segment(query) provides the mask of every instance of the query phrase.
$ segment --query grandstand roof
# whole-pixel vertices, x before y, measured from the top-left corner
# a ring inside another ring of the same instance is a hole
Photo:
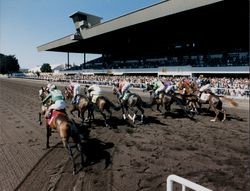
[[[222,51],[231,51],[237,49],[243,49],[248,50],[249,27],[248,4],[248,0],[236,1],[210,0],[191,0],[187,1],[179,0],[171,0],[167,1],[162,1],[158,3],[127,14],[111,20],[81,29],[77,34],[73,34],[37,47],[38,51],[48,51],[104,54],[116,58],[127,58],[161,56],[171,54],[182,54],[186,52],[207,52],[219,50]]]

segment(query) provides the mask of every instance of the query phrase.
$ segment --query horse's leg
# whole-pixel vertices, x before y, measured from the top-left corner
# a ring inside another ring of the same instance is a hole
[[[141,114],[141,121],[139,122],[143,123],[144,121],[144,109],[139,105],[136,107],[140,110]]]
[[[106,110],[109,114],[109,119],[111,119],[112,115],[112,113],[110,109],[111,108],[106,108]]]
[[[76,173],[76,167],[73,155],[72,150],[67,140],[65,139],[61,140],[63,141],[63,144],[67,150],[68,152],[70,160],[71,159],[73,166],[73,175],[77,174]]]
[[[85,116],[85,113],[88,108],[86,107],[82,108],[81,108],[80,112],[81,110],[80,114],[82,114],[78,117],[81,117],[82,121],[82,122],[87,121],[87,117],[86,120],[84,116]],[[90,119],[89,118],[89,120],[90,120]]]
[[[77,146],[78,148],[80,153],[81,159],[81,166],[83,169],[84,165],[84,158],[82,146],[80,141],[79,143],[78,141]]]
[[[105,112],[101,112],[102,115],[104,119],[105,125],[107,128],[109,126],[107,121],[106,114],[103,113]]]
[[[73,112],[76,110],[76,106],[74,105],[73,104],[70,110],[70,113],[74,116]],[[79,110],[78,111],[78,117],[80,117]]]
[[[223,123],[226,119],[226,111],[223,107],[221,111],[222,112],[224,116],[223,117],[222,121]]]
[[[215,122],[216,122],[216,121],[218,118],[219,113],[220,113],[218,109],[215,108],[214,111],[216,115],[214,119],[213,119],[209,121]]]
[[[103,109],[101,109],[99,110],[104,119],[105,126],[108,127],[109,126],[107,122],[107,119],[106,114],[105,114]]]
[[[134,108],[130,107],[129,106],[129,110],[133,113],[133,118],[130,114],[129,112],[128,114],[128,116],[132,121],[134,124],[135,122],[136,115],[138,111],[137,109],[135,112]]]
[[[161,103],[157,103],[156,106],[157,104],[157,111],[161,112],[160,107]]]
[[[42,125],[41,115],[42,115],[40,111],[38,114],[38,119],[39,125]]]
[[[72,135],[72,138],[76,145],[77,150],[79,151],[81,158],[81,166],[83,169],[84,165],[84,158],[82,146],[82,141],[84,141],[84,136],[81,134],[80,133],[76,126],[74,126],[75,128],[75,132],[73,137]]]
[[[88,117],[90,121],[93,120],[94,120],[94,106],[92,104],[88,106]]]
[[[49,143],[49,138],[51,135],[51,129],[49,125],[46,125],[46,138],[47,136],[46,147],[47,149],[50,148]]]
[[[126,118],[125,109],[123,105],[122,105],[121,109],[122,108],[123,119],[126,120],[127,116]]]

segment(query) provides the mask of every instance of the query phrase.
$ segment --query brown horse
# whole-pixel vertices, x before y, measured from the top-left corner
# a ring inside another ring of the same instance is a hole
[[[201,94],[202,94],[199,90],[198,85],[194,82],[192,82],[189,86],[185,86],[183,83],[183,87],[184,87],[193,95],[197,95],[198,99],[196,103],[198,103],[200,108],[201,108],[201,104],[209,104],[209,108],[213,111],[215,112],[215,118],[210,121],[215,122],[216,120],[217,122],[219,113],[223,113],[223,117],[222,121],[223,123],[226,119],[226,111],[224,107],[223,109],[223,101],[224,101],[228,102],[231,106],[236,107],[238,106],[238,103],[233,100],[233,99],[222,96],[217,95],[211,92],[211,90],[207,90],[204,92],[202,93],[206,93],[208,96],[207,100],[205,101],[200,98]]]
[[[161,91],[157,97],[153,97],[152,100],[151,105],[157,104],[157,110],[159,110],[159,106],[164,106],[165,108],[165,117],[168,111],[169,113],[171,109],[171,106],[174,102],[183,110],[185,115],[190,118],[191,118],[194,116],[194,112],[196,111],[195,103],[198,99],[196,95],[191,94],[189,95],[185,94],[184,95],[182,91],[175,91],[171,90],[167,95],[165,92],[166,91]],[[153,86],[149,84],[148,83],[146,90],[147,91],[149,91],[152,95],[153,90]]]
[[[208,99],[208,103],[211,110],[215,112],[215,118],[210,121],[214,122],[218,120],[218,117],[219,113],[223,113],[223,117],[222,121],[223,123],[226,119],[226,111],[224,107],[223,109],[223,104],[222,100],[224,100],[228,102],[231,106],[236,107],[238,106],[238,103],[233,100],[233,99],[225,97],[226,96],[220,96],[213,94],[215,93],[210,92],[209,94],[210,94]]]
[[[198,88],[198,87],[194,81],[189,82],[181,80],[181,82],[180,80],[177,84],[177,89],[182,91],[178,92],[184,94],[188,95],[193,94]]]
[[[63,145],[67,150],[69,155],[69,157],[72,161],[73,165],[73,174],[77,173],[76,172],[76,166],[73,155],[71,147],[69,143],[69,138],[71,137],[80,153],[81,157],[81,165],[83,169],[84,159],[81,143],[81,136],[77,127],[73,120],[72,122],[67,115],[65,111],[60,111],[54,110],[53,109],[52,114],[50,119],[46,119],[46,135],[47,139],[46,144],[46,148],[50,148],[49,143],[49,139],[51,135],[52,129],[57,130],[62,141]],[[41,117],[42,113],[44,115],[48,107],[46,106],[42,106],[42,110],[39,114],[39,119],[41,125]]]
[[[236,107],[238,106],[238,103],[233,100],[233,99],[225,97],[226,96],[220,96],[213,93],[212,92],[211,90],[207,90],[204,92],[203,93],[206,93],[208,97],[206,101],[200,98],[202,93],[199,90],[198,85],[193,81],[189,84],[183,83],[179,83],[179,87],[182,89],[186,89],[184,90],[190,95],[197,95],[198,98],[196,102],[191,103],[196,106],[196,103],[198,103],[200,108],[201,108],[201,104],[209,104],[209,108],[213,111],[215,112],[215,118],[210,121],[212,121],[214,122],[218,120],[218,117],[219,113],[223,113],[223,117],[222,121],[223,123],[226,119],[226,111],[224,107],[223,109],[223,102],[221,101],[227,101],[231,106]]]
[[[77,101],[78,100],[76,104],[71,103],[73,104],[72,105],[70,109],[70,113],[74,116],[73,112],[76,111],[78,111],[78,117],[81,117],[83,122],[87,120],[91,121],[91,118],[94,119],[93,112],[91,108],[91,103],[89,99],[86,95],[79,94],[77,95],[76,96]],[[73,96],[73,92],[71,90],[66,87],[65,88],[64,95],[67,101],[68,100],[72,100]],[[86,120],[84,116],[86,111],[88,111],[88,118],[87,116]]]
[[[152,96],[153,92],[153,85],[147,84],[147,88],[145,90],[149,92],[150,93],[151,103],[151,109],[155,104],[157,108],[157,111],[162,112],[160,109],[160,107],[164,107],[165,109],[165,114],[171,110],[171,104],[173,103],[172,100],[172,96],[169,94],[167,94],[163,91],[159,92],[159,95],[156,97]]]
[[[45,87],[41,87],[41,89],[39,89],[39,98],[41,101],[46,98],[46,97],[49,93],[46,89]]]
[[[109,121],[108,123],[107,117],[105,113],[105,110],[109,115],[109,120],[111,119],[112,113],[111,108],[117,111],[120,110],[121,107],[119,106],[117,106],[110,101],[107,97],[103,96],[99,96],[99,98],[98,96],[95,103],[92,102],[95,109],[100,112],[104,119],[105,126],[108,127],[109,125]]]

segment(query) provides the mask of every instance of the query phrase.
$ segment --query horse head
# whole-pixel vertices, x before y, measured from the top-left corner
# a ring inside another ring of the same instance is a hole
[[[65,87],[64,95],[67,100],[72,99],[73,96],[73,92],[67,87]]]
[[[39,89],[39,96],[40,100],[42,100],[50,93],[45,89],[47,88],[41,87],[41,89]]]

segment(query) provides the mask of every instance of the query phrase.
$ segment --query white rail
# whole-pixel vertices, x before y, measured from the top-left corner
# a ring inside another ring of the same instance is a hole
[[[169,175],[167,179],[167,184],[166,191],[173,191],[173,182],[176,182],[182,185],[182,191],[185,191],[187,187],[196,191],[213,191],[207,188],[190,181],[186,179],[176,175]]]

